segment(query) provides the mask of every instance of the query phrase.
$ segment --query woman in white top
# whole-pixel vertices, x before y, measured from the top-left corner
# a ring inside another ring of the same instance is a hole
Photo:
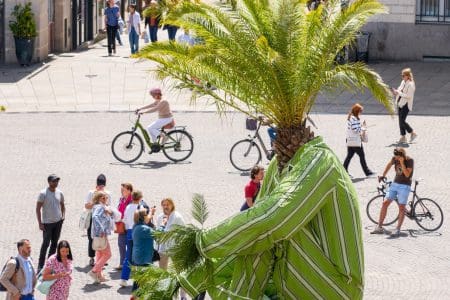
[[[360,119],[360,115],[363,110],[363,106],[358,103],[353,105],[351,110],[348,115],[347,122],[347,155],[345,159],[343,164],[344,168],[348,171],[348,166],[352,158],[355,153],[360,157],[361,166],[366,176],[370,176],[374,174],[368,167],[365,158],[364,150],[362,144],[361,136],[363,129],[361,125]],[[365,126],[365,120],[362,125]]]
[[[402,81],[400,85],[397,89],[392,88],[392,91],[396,97],[396,105],[398,109],[399,124],[401,137],[398,142],[401,143],[407,143],[406,132],[410,133],[410,143],[418,136],[411,127],[406,121],[407,116],[410,111],[412,111],[415,89],[415,84],[412,73],[410,68],[402,69]]]
[[[131,50],[131,54],[136,54],[139,50],[139,36],[141,35],[140,22],[140,16],[138,12],[136,10],[136,5],[129,5],[129,18],[127,22],[127,25],[129,37],[129,41]]]

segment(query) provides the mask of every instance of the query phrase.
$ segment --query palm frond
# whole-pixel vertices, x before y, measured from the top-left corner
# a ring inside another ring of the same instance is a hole
[[[208,207],[203,195],[196,193],[193,195],[192,202],[192,208],[191,213],[194,219],[201,224],[202,228],[209,214]]]
[[[147,267],[133,267],[133,279],[138,283],[139,287],[134,293],[139,299],[150,300],[154,299],[167,300],[172,300],[175,295],[180,287],[175,275],[170,273],[163,269],[153,266]]]

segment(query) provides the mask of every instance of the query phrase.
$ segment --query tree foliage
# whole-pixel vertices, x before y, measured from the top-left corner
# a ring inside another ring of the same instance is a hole
[[[36,25],[35,17],[31,7],[31,2],[24,5],[20,4],[15,5],[11,15],[15,19],[9,21],[9,25],[10,29],[15,37],[20,38],[25,38],[29,39],[33,38],[37,36]]]

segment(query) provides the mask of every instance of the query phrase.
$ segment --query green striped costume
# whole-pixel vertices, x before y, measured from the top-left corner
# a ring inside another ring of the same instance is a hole
[[[363,294],[364,275],[363,249],[359,211],[357,196],[349,177],[336,156],[319,136],[298,150],[283,173],[278,174],[276,161],[272,161],[268,169],[257,200],[254,207],[227,219],[215,227],[202,231],[197,237],[197,247],[201,254],[213,262],[213,283],[206,281],[206,268],[198,268],[177,276],[183,288],[194,296],[205,289],[215,299],[262,299],[266,296],[276,296],[280,299],[361,299]]]

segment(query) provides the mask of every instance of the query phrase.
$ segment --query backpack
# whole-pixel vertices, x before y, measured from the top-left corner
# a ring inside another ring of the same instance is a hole
[[[13,276],[16,274],[19,268],[20,267],[18,258],[16,257],[10,257],[10,259],[15,259],[16,264],[15,269]],[[7,291],[7,290],[0,282],[0,291]],[[1,273],[2,275],[4,271],[8,262],[6,262],[2,269]]]

